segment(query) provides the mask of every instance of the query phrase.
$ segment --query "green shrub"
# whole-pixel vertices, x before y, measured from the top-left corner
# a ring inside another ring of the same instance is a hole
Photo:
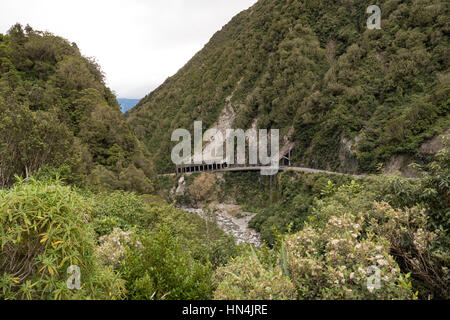
[[[10,190],[0,190],[0,236],[1,240],[0,259],[0,296],[5,299],[115,299],[122,298],[124,293],[124,283],[115,272],[101,265],[95,255],[95,240],[94,233],[89,223],[91,216],[91,208],[83,198],[76,191],[69,187],[63,186],[57,181],[51,184],[30,179],[18,181]],[[70,265],[77,265],[81,272],[81,289],[72,291],[68,289],[66,282],[68,278],[67,270]]]
[[[288,253],[289,271],[292,280],[298,291],[299,298],[310,299],[399,299],[415,298],[419,295],[423,298],[430,297],[443,298],[448,297],[448,284],[449,277],[448,264],[449,258],[446,248],[446,230],[433,228],[427,210],[420,207],[414,207],[407,209],[396,209],[385,202],[375,202],[379,195],[379,190],[386,190],[392,180],[375,180],[366,185],[359,185],[353,182],[340,188],[331,197],[316,201],[312,209],[314,213],[309,222],[300,232],[286,238],[285,246]],[[374,265],[381,269],[382,289],[371,292],[365,286],[367,268]],[[392,203],[399,203],[394,196]],[[394,179],[395,185],[402,183]],[[413,185],[417,188],[415,181]]]
[[[119,228],[125,231],[131,230],[135,227],[142,229],[148,229],[155,223],[156,217],[154,213],[150,209],[150,205],[144,202],[143,197],[136,194],[120,191],[114,191],[116,192],[92,194],[87,195],[92,208],[93,224],[95,231],[101,236],[110,234],[114,228]]]
[[[260,232],[262,240],[271,246],[275,244],[276,237],[275,232],[284,233],[290,228],[293,232],[301,230],[305,222],[312,213],[311,210],[314,199],[331,195],[329,188],[336,189],[340,186],[351,181],[351,176],[346,176],[323,174],[314,174],[290,171],[287,171],[280,174],[274,187],[280,195],[279,199],[268,204],[264,207],[261,207],[257,210],[258,214],[250,221],[249,226]],[[259,195],[263,196],[271,190],[259,190]],[[238,190],[246,189],[244,187],[236,186]],[[324,188],[329,191],[321,193]],[[246,203],[245,199],[241,200]]]
[[[104,264],[116,267],[121,261],[126,251],[126,246],[131,244],[133,235],[132,231],[125,232],[118,228],[114,228],[111,234],[103,236],[99,238],[99,245],[96,250],[99,258]],[[138,242],[137,245],[141,245]]]
[[[250,253],[240,256],[234,259],[227,265],[217,270],[214,277],[217,288],[214,293],[214,299],[233,300],[292,300],[296,298],[296,294],[295,289],[289,278],[283,275],[281,268],[271,266],[263,265],[255,253]]]
[[[431,298],[448,299],[450,295],[448,283],[450,275],[448,268],[450,264],[450,256],[449,252],[450,240],[448,236],[450,225],[450,197],[449,193],[450,177],[448,138],[444,142],[445,148],[436,154],[435,160],[426,166],[420,167],[415,165],[423,176],[419,179],[407,179],[397,176],[384,176],[375,178],[366,186],[375,196],[374,200],[387,202],[394,208],[410,208],[415,205],[425,210],[410,209],[415,215],[406,220],[396,215],[391,216],[397,226],[388,232],[397,259],[404,270],[412,273],[413,285],[419,292],[420,297],[426,299]],[[417,243],[417,237],[422,241]]]
[[[140,245],[129,249],[126,254],[119,269],[123,277],[127,282],[128,299],[159,299],[178,300],[207,299],[211,297],[212,290],[211,281],[212,269],[209,263],[203,264],[193,259],[189,252],[182,249],[175,238],[166,229],[157,233],[144,236],[139,238]]]
[[[415,298],[407,275],[402,274],[399,267],[394,259],[390,254],[390,243],[385,239],[369,233],[362,237],[363,231],[364,218],[349,213],[342,216],[333,216],[325,227],[316,229],[312,226],[307,226],[297,234],[287,237],[285,245],[288,256],[289,273],[298,293],[300,299],[410,299]],[[372,291],[367,287],[368,273],[368,268],[373,265],[381,270],[381,289]]]

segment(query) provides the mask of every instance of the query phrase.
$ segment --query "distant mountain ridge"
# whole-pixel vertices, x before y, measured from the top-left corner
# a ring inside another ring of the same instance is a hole
[[[140,100],[141,99],[135,99],[121,98],[117,98],[117,100],[121,108],[122,113],[124,113],[128,111],[137,105]]]

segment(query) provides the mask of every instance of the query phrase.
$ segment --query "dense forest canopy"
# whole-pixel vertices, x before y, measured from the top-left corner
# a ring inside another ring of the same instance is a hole
[[[141,101],[136,108],[128,112],[128,120],[135,132],[149,147],[158,171],[170,171],[171,132],[178,128],[192,129],[194,120],[202,120],[208,128],[217,120],[230,96],[235,113],[234,127],[248,129],[256,119],[258,128],[277,128],[285,135],[294,126],[295,163],[311,167],[352,172],[374,172],[394,156],[401,155],[420,161],[429,160],[419,150],[424,142],[449,128],[450,109],[448,100],[449,86],[449,3],[441,0],[390,0],[378,1],[382,17],[380,30],[369,30],[366,26],[368,1],[348,0],[331,1],[305,0],[278,1],[274,0],[261,0],[251,8],[237,15],[221,31],[217,32],[206,46],[175,75]]]
[[[129,189],[132,183],[140,192],[150,192],[152,187],[148,178],[151,174],[151,167],[146,150],[134,135],[125,121],[115,96],[105,85],[104,76],[95,60],[82,56],[76,44],[47,32],[34,31],[29,25],[25,28],[17,24],[4,35],[0,34],[0,112],[2,116],[0,120],[0,186],[10,185],[14,180],[14,175],[27,177],[39,170],[50,166],[59,169],[61,174],[71,182],[80,185],[87,184],[117,188]]]

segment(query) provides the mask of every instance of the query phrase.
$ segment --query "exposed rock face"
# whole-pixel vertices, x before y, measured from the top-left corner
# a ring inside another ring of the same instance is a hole
[[[397,171],[401,172],[403,176],[410,178],[417,177],[417,171],[408,166],[416,160],[412,156],[404,155],[397,155],[388,160],[385,165],[384,173],[389,174]],[[422,154],[427,155],[432,155],[436,153],[445,147],[443,143],[443,139],[450,137],[450,133],[448,129],[442,134],[434,137],[426,141],[420,146],[419,150]]]
[[[409,164],[413,162],[413,160],[410,156],[402,155],[396,155],[386,162],[384,170],[385,175],[386,174],[390,174],[398,171],[399,172],[404,176],[408,178],[412,178],[417,176],[417,172],[413,168],[409,167]]]
[[[360,136],[356,136],[354,139],[350,139],[343,135],[342,134],[340,144],[339,153],[338,155],[340,163],[340,171],[353,174],[357,173],[358,169],[358,161],[355,153],[352,148],[357,144],[360,139]]]
[[[443,136],[448,137],[446,138],[450,137],[450,131],[448,130],[442,134],[435,137],[424,142],[419,149],[420,152],[426,154],[434,154],[440,150],[444,148],[443,141]]]
[[[222,135],[223,139],[226,139],[226,131],[233,128],[233,124],[236,117],[236,113],[230,99],[234,98],[233,97],[233,93],[226,98],[226,102],[224,107],[221,112],[218,121],[209,129],[215,129],[219,131]],[[216,154],[212,155],[207,154],[203,154],[203,161],[215,160]],[[205,143],[203,146],[203,151],[209,147],[211,143]],[[223,150],[223,157],[227,156],[225,150]]]
[[[225,105],[222,110],[216,123],[215,123],[208,129],[215,129],[222,134],[223,141],[225,144],[226,135],[226,131],[233,128],[233,124],[236,117],[236,113],[231,101],[233,97],[233,93],[226,97],[226,101]],[[218,154],[214,148],[211,148],[213,142],[206,143],[202,142],[203,143],[202,147],[202,151],[203,161],[217,161]],[[226,157],[226,150],[222,150],[222,158]],[[210,155],[209,153],[204,151],[207,150],[212,151]],[[189,158],[192,162],[194,159],[194,157]]]
[[[217,124],[213,127],[215,128],[221,132],[224,137],[226,136],[226,131],[227,129],[231,129],[235,120],[236,114],[234,110],[234,108],[231,102],[233,95],[229,95],[226,99],[226,103],[220,115]]]
[[[295,131],[295,130],[294,126],[291,126],[286,134],[283,138],[282,140],[284,146],[285,145],[291,142],[292,141],[292,137]]]

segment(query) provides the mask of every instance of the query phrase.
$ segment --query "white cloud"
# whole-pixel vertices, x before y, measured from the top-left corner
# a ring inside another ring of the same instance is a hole
[[[38,1],[26,0],[1,0],[0,5],[0,32],[4,33],[15,23],[29,24],[36,30],[49,31],[76,43],[84,55],[96,58],[106,75],[107,84],[121,97],[134,98],[141,98],[159,85],[168,77],[172,75],[206,44],[213,34],[229,21],[233,16],[254,4],[257,0],[85,0],[42,0]]]

